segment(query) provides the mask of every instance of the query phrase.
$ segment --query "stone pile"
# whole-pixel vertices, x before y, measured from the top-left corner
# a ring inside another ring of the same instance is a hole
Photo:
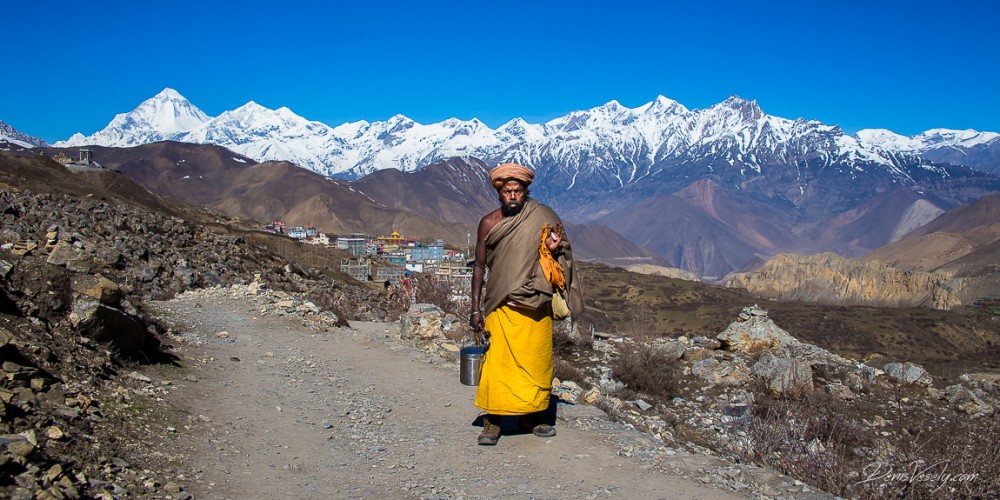
[[[408,340],[441,340],[448,339],[452,333],[464,328],[458,318],[454,315],[446,312],[435,304],[418,303],[411,305],[407,311],[400,318],[400,338]]]

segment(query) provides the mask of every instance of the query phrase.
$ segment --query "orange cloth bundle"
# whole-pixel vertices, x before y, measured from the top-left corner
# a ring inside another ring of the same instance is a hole
[[[550,226],[543,226],[539,246],[539,261],[546,279],[553,288],[554,291],[559,290],[565,290],[567,285],[565,276],[562,267],[555,259],[545,242],[553,228]]]

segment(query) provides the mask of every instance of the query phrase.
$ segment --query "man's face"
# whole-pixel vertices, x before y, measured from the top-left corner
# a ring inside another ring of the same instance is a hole
[[[516,215],[523,207],[527,197],[526,187],[516,180],[509,180],[499,189],[501,207],[500,208],[503,216],[509,216]]]

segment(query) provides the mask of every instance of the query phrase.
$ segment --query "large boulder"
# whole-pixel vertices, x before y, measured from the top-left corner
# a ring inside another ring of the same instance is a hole
[[[810,364],[785,356],[780,356],[770,352],[765,352],[751,368],[751,372],[756,376],[764,380],[769,390],[776,395],[801,396],[813,390],[812,370]]]
[[[116,308],[105,305],[95,300],[80,299],[75,302],[70,318],[72,324],[81,335],[101,343],[107,344],[114,350],[124,357],[131,359],[138,359],[157,342],[153,336],[149,334],[140,319]]]
[[[914,384],[928,386],[932,385],[932,377],[923,367],[911,362],[903,363],[889,363],[885,365],[883,369],[886,375],[891,379],[897,382],[903,382],[909,384]]]
[[[122,298],[122,289],[115,283],[101,275],[78,275],[73,277],[71,285],[74,292],[94,299],[107,306],[117,306],[120,302]]]
[[[751,353],[791,346],[797,346],[802,343],[777,326],[767,316],[751,316],[745,321],[735,321],[716,337],[726,349],[736,351]]]
[[[710,383],[721,386],[740,386],[746,384],[749,380],[749,372],[745,365],[737,362],[729,361],[721,361],[715,358],[707,358],[692,364],[691,373],[696,376]]]
[[[47,259],[48,264],[64,267],[72,271],[82,273],[90,273],[97,269],[101,264],[93,256],[81,249],[71,244],[64,241],[59,241],[53,248]]]
[[[408,311],[402,315],[400,323],[400,338],[407,339],[428,340],[438,338],[445,338],[444,331],[451,325],[445,321],[446,314],[441,308],[433,304],[422,304],[412,304]]]
[[[948,386],[944,391],[945,397],[950,405],[958,410],[971,415],[977,416],[992,412],[994,407],[984,400],[977,394],[973,391],[961,385],[956,385]]]
[[[685,354],[686,348],[685,343],[674,340],[668,340],[661,342],[654,343],[649,347],[655,354],[664,358],[668,361],[674,362],[680,359]]]

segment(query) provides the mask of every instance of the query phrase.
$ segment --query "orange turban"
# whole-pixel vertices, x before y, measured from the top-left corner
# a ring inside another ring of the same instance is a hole
[[[521,182],[526,187],[531,184],[534,176],[533,171],[523,166],[513,163],[508,163],[497,166],[489,172],[489,177],[491,182],[495,189],[499,191],[506,182],[512,180],[516,180]]]

